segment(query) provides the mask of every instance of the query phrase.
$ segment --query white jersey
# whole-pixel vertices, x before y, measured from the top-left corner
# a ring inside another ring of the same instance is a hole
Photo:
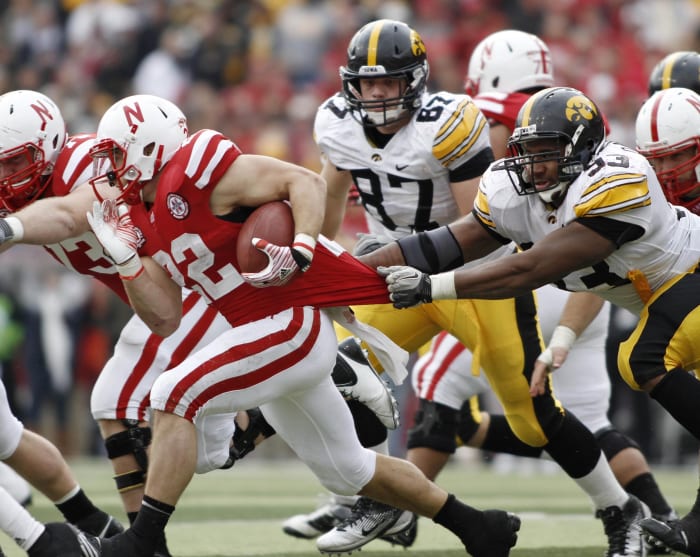
[[[598,217],[595,229],[618,244],[618,249],[596,265],[574,271],[555,284],[559,287],[571,291],[592,291],[613,303],[638,314],[649,295],[673,278],[693,268],[700,259],[700,217],[680,207],[670,205],[665,198],[653,169],[642,155],[618,143],[605,143],[595,160],[569,187],[562,205],[556,209],[547,205],[536,195],[518,195],[511,181],[518,179],[496,163],[484,174],[475,206],[477,216],[485,226],[506,239],[511,239],[525,249],[550,233],[573,222]],[[634,237],[618,239],[620,228],[633,224]]]
[[[374,145],[354,118],[341,94],[335,95],[322,104],[317,113],[314,126],[315,139],[324,155],[337,168],[351,172],[367,213],[369,232],[394,239],[452,222],[460,216],[450,185],[450,181],[459,181],[479,176],[483,169],[476,167],[471,174],[467,165],[478,154],[490,147],[488,123],[469,96],[440,92],[431,94],[425,93],[421,108],[414,113],[410,121],[397,132],[383,148]],[[450,171],[465,168],[464,177],[451,180]]]

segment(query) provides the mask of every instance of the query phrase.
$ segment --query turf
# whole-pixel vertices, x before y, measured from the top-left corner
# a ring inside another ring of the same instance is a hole
[[[180,502],[167,530],[169,545],[175,557],[239,557],[259,556],[274,557],[319,555],[313,541],[294,539],[282,533],[280,523],[289,515],[312,510],[319,502],[324,491],[310,472],[296,460],[256,458],[254,454],[230,469],[195,477]],[[469,503],[480,508],[504,508],[518,513],[523,521],[518,543],[511,553],[512,557],[601,557],[606,547],[601,523],[594,518],[589,501],[561,471],[544,475],[501,475],[479,462],[453,462],[440,476],[439,483]],[[362,549],[362,553],[380,557],[403,555],[407,557],[449,557],[464,556],[465,552],[453,536],[425,519],[420,519],[417,543],[408,551],[377,540]],[[103,458],[70,462],[80,483],[97,504],[124,521],[125,517],[113,486],[109,464]],[[668,499],[683,513],[692,502],[697,485],[697,473],[691,469],[656,471],[657,479]],[[30,510],[40,521],[61,520],[59,513],[42,495],[36,493]],[[8,557],[25,555],[12,541],[0,533],[0,545]]]

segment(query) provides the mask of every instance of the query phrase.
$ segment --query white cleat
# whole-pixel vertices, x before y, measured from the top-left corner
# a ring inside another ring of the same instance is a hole
[[[367,359],[365,352],[356,338],[350,337],[339,343],[336,363],[332,375],[335,385],[346,400],[356,400],[369,407],[385,427],[392,430],[399,426],[399,413],[398,404],[387,384],[380,378]]]

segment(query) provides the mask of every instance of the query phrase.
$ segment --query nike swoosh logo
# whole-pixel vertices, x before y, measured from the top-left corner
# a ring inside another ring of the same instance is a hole
[[[398,165],[397,163],[396,167],[397,171],[401,171],[405,169],[409,166],[408,164],[404,165]]]

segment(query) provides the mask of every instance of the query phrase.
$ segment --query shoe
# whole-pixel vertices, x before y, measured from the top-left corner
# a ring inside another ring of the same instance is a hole
[[[317,547],[321,553],[338,553],[349,552],[362,547],[371,541],[389,531],[402,517],[404,513],[410,515],[410,512],[386,505],[365,497],[360,497],[352,509],[349,517],[344,521],[317,539]]]
[[[652,535],[646,532],[643,532],[644,540],[648,555],[669,555],[674,553],[674,550]],[[652,515],[652,518],[670,526],[672,526],[679,521],[679,518],[675,512],[673,511],[665,515]],[[644,531],[644,520],[640,525]]]
[[[172,557],[167,546],[167,543],[164,531],[157,542],[155,551],[153,557]]]
[[[356,400],[364,404],[374,413],[384,426],[391,430],[398,428],[399,424],[399,411],[398,404],[387,384],[378,375],[369,362],[364,351],[356,338],[350,337],[341,342],[338,346],[338,353],[332,375],[335,384],[339,391],[346,400]]]
[[[283,522],[282,528],[285,533],[294,537],[306,539],[312,539],[329,531],[349,517],[351,513],[351,507],[346,505],[330,502],[320,507],[311,513],[294,515]]]
[[[393,545],[397,545],[406,548],[412,546],[417,536],[417,532],[418,516],[412,513],[409,513],[408,521],[402,520],[407,513],[403,513],[400,518],[393,527],[392,527],[379,537],[379,539],[386,541]]]
[[[613,506],[596,511],[596,517],[602,519],[608,542],[608,549],[605,557],[645,557],[646,553],[642,532],[639,522],[643,519],[650,516],[650,512],[647,506],[634,496],[631,496],[622,508]]]
[[[74,524],[78,529],[88,534],[102,538],[109,538],[124,531],[123,527],[115,518],[100,510],[99,510],[78,521]]]
[[[667,547],[684,554],[697,557],[700,556],[700,544],[695,541],[689,533],[697,529],[699,517],[695,514],[690,514],[679,520],[668,522],[651,517],[643,519],[640,523],[640,526],[644,532],[652,536],[661,542]]]
[[[478,528],[474,528],[474,539],[462,540],[468,553],[473,557],[508,557],[511,549],[517,543],[517,533],[522,525],[519,517],[511,513],[500,510],[484,510],[482,514],[482,523],[478,525]]]
[[[69,523],[56,523],[45,523],[45,530],[33,545],[27,551],[29,557],[99,557],[100,542],[98,538],[82,532]]]

